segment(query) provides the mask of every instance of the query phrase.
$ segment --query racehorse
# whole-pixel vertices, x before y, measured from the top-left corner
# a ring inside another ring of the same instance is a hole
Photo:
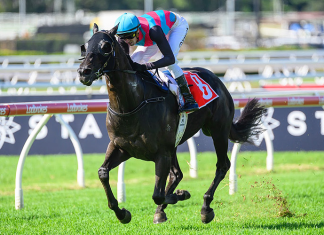
[[[106,124],[108,133],[110,139],[104,161],[98,171],[98,175],[106,194],[109,208],[114,211],[116,216],[121,223],[129,223],[131,219],[131,213],[124,208],[120,209],[117,201],[112,192],[109,180],[109,172],[123,162],[132,157],[147,161],[153,161],[155,165],[155,184],[152,198],[157,206],[153,221],[155,223],[161,223],[167,220],[165,209],[168,204],[173,204],[190,198],[190,193],[186,190],[175,190],[183,177],[177,158],[175,145],[177,125],[179,121],[178,104],[174,95],[169,92],[162,91],[151,81],[143,78],[133,70],[128,57],[118,42],[115,37],[117,26],[111,29],[99,31],[98,25],[94,24],[93,35],[87,43],[81,46],[82,62],[78,69],[80,81],[85,85],[90,86],[93,81],[103,76],[105,78],[110,102],[107,112]],[[196,73],[212,87],[212,89],[220,96],[201,109],[189,114],[187,127],[180,143],[181,144],[191,137],[201,129],[204,134],[212,137],[217,157],[216,174],[209,188],[205,194],[201,212],[201,219],[203,223],[208,223],[213,220],[215,215],[213,210],[210,206],[216,189],[225,176],[230,167],[230,161],[227,155],[228,147],[228,139],[234,142],[243,143],[247,142],[251,143],[252,136],[261,134],[263,130],[259,128],[260,120],[267,110],[259,104],[257,98],[249,101],[237,121],[233,121],[235,109],[232,97],[220,79],[209,70],[201,68],[187,68],[186,70]],[[166,187],[166,182],[169,175],[169,181]]]

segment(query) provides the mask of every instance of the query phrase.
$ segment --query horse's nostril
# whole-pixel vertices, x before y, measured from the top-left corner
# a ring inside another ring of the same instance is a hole
[[[86,75],[90,75],[91,73],[91,69],[84,69],[83,74]]]

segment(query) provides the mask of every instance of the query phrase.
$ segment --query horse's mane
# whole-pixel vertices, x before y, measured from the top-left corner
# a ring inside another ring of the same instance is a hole
[[[115,37],[118,26],[119,25],[117,25],[113,27],[113,28],[106,32],[109,36],[115,42],[119,45],[119,53],[124,53],[124,54],[127,58],[130,65],[132,66],[133,62],[129,54],[129,48],[128,44],[118,38],[117,40],[116,37]],[[161,87],[156,84],[156,82],[153,77],[154,75],[151,73],[147,71],[136,71],[136,75],[144,81],[144,82],[149,83],[155,87],[159,88],[157,89],[164,92],[164,93],[169,91],[166,91]],[[158,74],[157,72],[154,74]]]

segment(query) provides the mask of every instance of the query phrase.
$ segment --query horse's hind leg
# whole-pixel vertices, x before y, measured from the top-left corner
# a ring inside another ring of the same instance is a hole
[[[107,197],[108,203],[108,207],[115,212],[116,216],[122,224],[123,223],[129,223],[131,219],[131,215],[130,212],[125,209],[120,209],[118,206],[118,202],[114,196],[111,189],[109,182],[109,171],[118,166],[121,162],[125,161],[131,157],[128,154],[121,150],[117,148],[110,142],[107,150],[105,160],[101,167],[99,168],[98,173],[99,178],[104,188]]]
[[[184,190],[177,190],[176,193],[173,193],[176,188],[182,179],[183,178],[183,174],[180,168],[177,158],[176,154],[176,150],[175,150],[172,156],[171,165],[169,176],[169,180],[168,184],[166,188],[166,198],[164,204],[159,205],[157,208],[155,213],[153,222],[156,223],[161,223],[166,221],[167,219],[166,215],[164,211],[168,204],[174,204],[178,202],[179,201],[185,200],[190,198],[190,194],[188,191]]]
[[[203,223],[207,223],[211,222],[214,217],[214,212],[212,208],[210,208],[210,205],[213,199],[214,194],[219,184],[224,178],[226,174],[230,167],[230,163],[229,159],[227,155],[228,145],[228,134],[225,130],[221,131],[213,131],[212,135],[217,156],[216,172],[215,177],[211,185],[207,191],[204,195],[204,202],[201,211],[201,219]]]

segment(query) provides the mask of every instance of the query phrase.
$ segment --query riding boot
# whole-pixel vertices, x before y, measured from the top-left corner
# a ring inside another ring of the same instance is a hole
[[[185,102],[184,106],[182,110],[183,111],[189,112],[198,110],[199,108],[198,104],[197,103],[194,99],[190,91],[186,80],[184,74],[181,75],[181,76],[175,79],[178,84],[180,91],[182,95],[185,100]]]

